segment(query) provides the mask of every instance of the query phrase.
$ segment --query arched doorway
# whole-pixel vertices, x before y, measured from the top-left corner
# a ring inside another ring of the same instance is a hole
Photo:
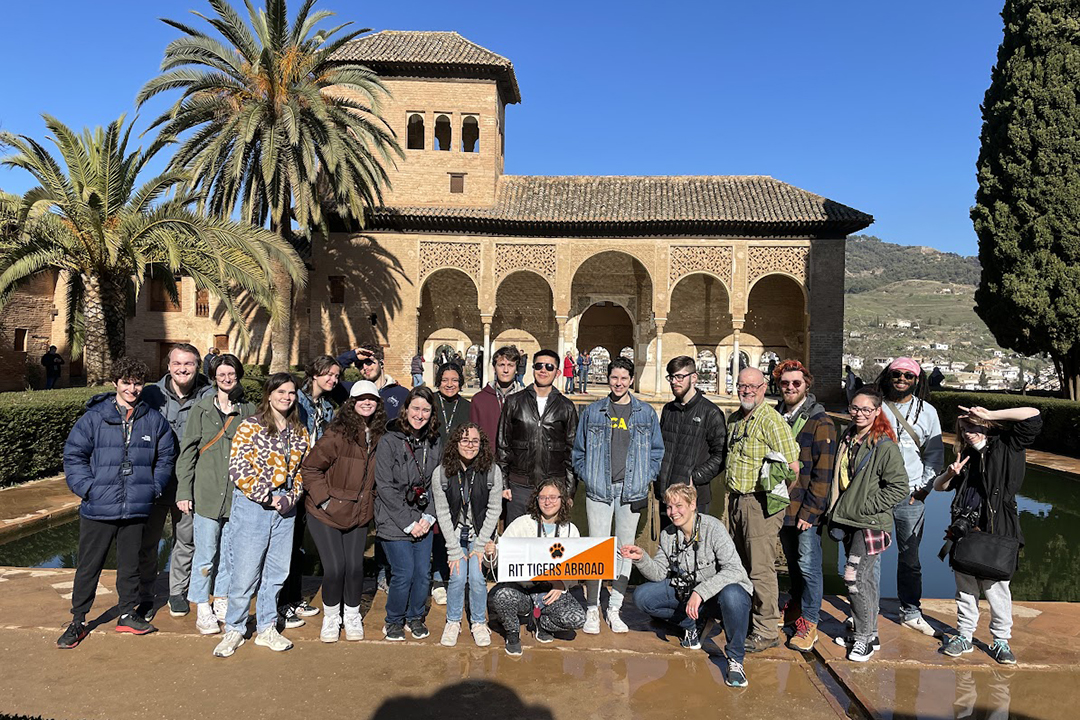
[[[541,348],[558,350],[558,330],[551,287],[543,277],[531,271],[517,271],[503,279],[496,290],[496,308],[492,320],[491,334],[497,339],[492,344],[492,352],[506,344],[518,344],[514,342],[498,342],[499,337],[506,334],[523,342],[531,342],[537,346],[530,354]],[[531,367],[526,372],[526,380],[531,376]]]
[[[588,308],[582,315],[578,324],[577,338],[579,346],[592,348],[601,347],[606,350],[608,358],[618,356],[624,348],[630,347],[633,356],[634,330],[633,323],[629,313],[624,307],[612,302],[599,302]]]
[[[598,346],[592,349],[589,354],[592,360],[588,377],[590,385],[604,385],[607,381],[606,372],[612,356],[608,349]]]
[[[757,338],[757,345],[753,346],[749,343],[744,343],[745,347],[756,353],[772,352],[780,358],[796,358],[808,364],[806,297],[803,287],[793,278],[780,274],[769,274],[756,281],[750,290],[743,332]]]
[[[710,393],[714,394],[718,393],[717,381],[718,377],[718,371],[716,355],[713,351],[707,349],[703,349],[697,352],[696,361],[696,365],[698,377],[697,389],[706,394]]]
[[[425,381],[430,385],[434,380],[434,372],[438,365],[438,348],[445,346],[450,349],[450,357],[459,352],[463,357],[470,346],[483,339],[483,327],[478,306],[478,293],[473,279],[460,270],[445,268],[434,272],[426,279],[420,293],[421,302],[418,311],[418,343],[425,358]]]
[[[465,387],[481,389],[483,383],[483,364],[485,361],[482,356],[483,352],[482,346],[473,344],[467,351],[465,355]]]

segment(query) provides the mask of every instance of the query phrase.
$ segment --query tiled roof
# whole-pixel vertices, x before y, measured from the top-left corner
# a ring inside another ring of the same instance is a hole
[[[478,229],[516,233],[558,234],[564,232],[604,235],[694,234],[803,235],[851,234],[873,223],[872,216],[767,176],[501,176],[493,206],[481,208],[399,207],[380,208],[372,214],[372,227],[457,230]]]
[[[508,103],[518,103],[522,100],[511,61],[466,39],[456,32],[432,31],[403,31],[385,30],[352,40],[335,52],[330,60],[360,62],[383,74],[404,74],[408,71],[440,77],[458,77],[464,69],[467,77],[493,76],[505,83],[505,96]]]

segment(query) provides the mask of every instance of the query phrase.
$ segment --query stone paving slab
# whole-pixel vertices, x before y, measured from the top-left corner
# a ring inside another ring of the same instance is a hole
[[[13,536],[22,534],[48,522],[72,517],[76,514],[81,500],[68,489],[63,474],[54,477],[33,481],[15,486],[0,489],[0,539],[8,539]]]

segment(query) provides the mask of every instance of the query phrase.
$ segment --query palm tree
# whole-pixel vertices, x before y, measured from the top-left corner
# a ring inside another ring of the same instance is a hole
[[[259,227],[267,226],[300,249],[306,245],[315,229],[327,234],[329,212],[362,225],[365,210],[382,202],[381,188],[389,182],[384,166],[402,153],[392,131],[378,113],[386,89],[374,73],[358,63],[329,61],[334,52],[369,28],[338,34],[352,23],[317,31],[316,26],[334,13],[312,10],[316,0],[306,0],[290,25],[285,0],[266,0],[265,9],[257,10],[246,0],[250,27],[225,0],[209,0],[216,17],[193,13],[207,21],[221,37],[212,36],[173,20],[163,20],[184,34],[167,46],[159,75],[144,86],[136,98],[140,105],[160,93],[177,89],[183,92],[174,105],[153,123],[167,140],[187,134],[170,166],[185,169],[210,212],[220,216],[234,215]],[[289,361],[292,325],[284,315],[272,334],[272,369],[285,369]]]
[[[26,170],[40,183],[21,197],[5,194],[0,199],[0,310],[18,285],[44,271],[57,268],[66,279],[68,296],[67,327],[74,357],[84,356],[89,383],[105,382],[113,360],[125,354],[125,324],[129,299],[137,295],[150,272],[162,279],[169,294],[176,299],[175,274],[182,273],[219,298],[240,332],[241,345],[249,340],[242,307],[251,302],[268,310],[273,318],[280,314],[284,305],[272,282],[272,265],[282,268],[295,282],[305,282],[304,268],[294,250],[274,233],[226,218],[208,217],[195,209],[195,198],[180,190],[188,178],[182,171],[169,170],[137,186],[138,176],[162,145],[128,151],[131,129],[122,116],[107,127],[75,133],[54,117],[43,116],[66,170],[40,142],[26,136],[0,132],[0,144],[15,150],[0,160],[0,165]]]

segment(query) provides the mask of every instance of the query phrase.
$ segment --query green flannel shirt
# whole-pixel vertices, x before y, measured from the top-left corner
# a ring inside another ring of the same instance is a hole
[[[799,459],[799,449],[789,426],[780,414],[770,405],[763,402],[747,415],[741,407],[730,416],[728,423],[727,463],[725,480],[729,491],[744,494],[762,490],[759,479],[766,454],[770,451],[780,452],[790,463]]]

